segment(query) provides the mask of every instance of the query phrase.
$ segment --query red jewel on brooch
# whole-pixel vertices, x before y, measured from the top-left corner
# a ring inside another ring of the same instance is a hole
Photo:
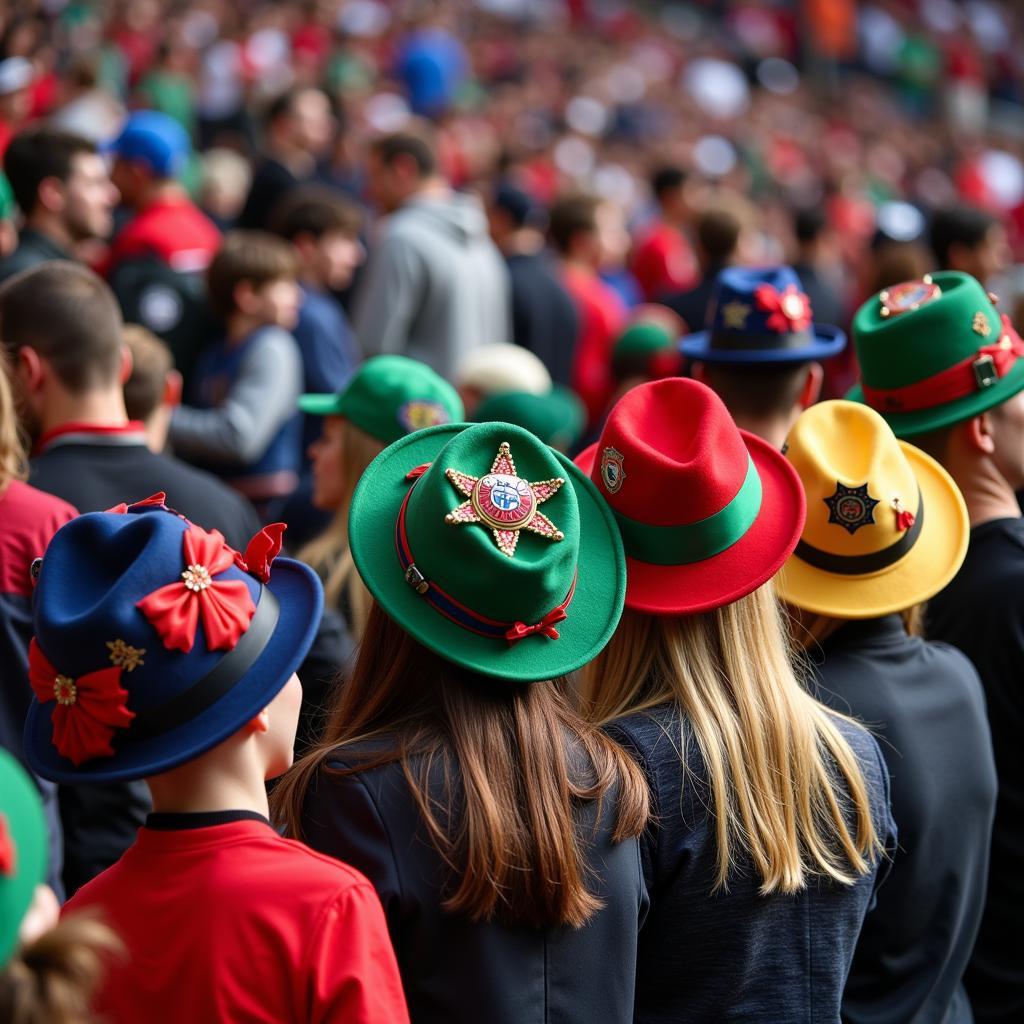
[[[762,284],[755,290],[754,297],[759,309],[770,314],[766,322],[769,329],[778,333],[803,331],[811,327],[812,321],[812,312],[808,297],[793,284],[789,284],[781,293],[771,284]]]

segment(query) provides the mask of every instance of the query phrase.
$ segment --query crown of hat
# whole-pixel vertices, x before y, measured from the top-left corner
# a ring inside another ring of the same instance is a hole
[[[574,489],[570,482],[558,483],[566,474],[553,452],[524,429],[507,423],[482,423],[456,433],[417,479],[417,466],[404,467],[413,475],[402,516],[411,560],[422,577],[476,615],[501,623],[536,623],[565,600],[575,581],[579,544],[580,518]],[[500,548],[488,519],[501,511],[511,527],[531,512],[534,526],[549,521],[559,537],[535,533],[528,527],[519,527],[512,555]],[[491,472],[502,446],[506,444],[515,471]],[[468,510],[462,518],[449,519],[460,506]],[[483,510],[484,518],[474,521],[475,509]]]
[[[868,555],[891,548],[902,540],[912,522],[922,513],[921,498],[913,469],[890,427],[880,415],[865,405],[836,399],[812,406],[801,415],[787,439],[786,456],[800,477],[807,499],[807,512],[802,540],[818,551],[848,557]]]
[[[799,277],[790,266],[780,265],[769,267],[728,267],[722,270],[716,279],[710,305],[710,328],[714,334],[733,333],[749,336],[760,335],[769,336],[806,331],[810,327],[811,307]]]

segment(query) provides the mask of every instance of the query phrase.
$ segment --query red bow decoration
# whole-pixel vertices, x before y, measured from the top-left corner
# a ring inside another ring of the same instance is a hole
[[[283,535],[287,527],[285,523],[273,523],[266,526],[253,536],[246,548],[245,555],[234,552],[234,562],[241,570],[254,576],[265,584],[269,582],[272,563],[281,552]]]
[[[225,571],[234,563],[236,555],[218,531],[207,532],[192,524],[183,534],[185,567],[180,580],[160,588],[138,602],[137,606],[160,635],[166,647],[188,653],[192,648],[201,613],[208,650],[232,650],[246,630],[255,612],[255,606],[244,582],[240,580],[213,580],[214,576]]]
[[[431,465],[432,464],[428,462],[415,467],[405,475],[405,480],[415,480],[422,476],[428,470]]]
[[[6,816],[0,813],[0,876],[11,877],[16,873],[16,849],[9,828]]]
[[[165,507],[166,503],[166,496],[165,492],[157,492],[147,498],[131,504],[132,505],[122,502],[104,511],[111,513],[115,513],[126,514],[130,509],[148,506]]]
[[[34,637],[29,646],[29,681],[38,700],[42,703],[57,701],[52,717],[54,745],[59,753],[77,766],[88,760],[114,754],[111,742],[117,729],[127,728],[136,715],[126,707],[128,693],[120,684],[122,671],[120,667],[106,668],[74,678],[60,674],[42,652]]]
[[[559,639],[559,632],[554,628],[555,624],[566,619],[567,615],[563,606],[559,606],[546,614],[538,623],[527,625],[522,622],[518,621],[504,634],[511,645],[528,636],[540,633],[552,639]]]
[[[906,509],[899,497],[894,497],[890,505],[896,513],[897,527],[901,532],[909,529],[914,525],[916,518],[914,514]]]
[[[771,313],[766,322],[769,329],[779,333],[790,331],[796,332],[808,329],[812,325],[811,308],[808,297],[793,284],[788,285],[781,293],[771,284],[762,284],[755,289],[754,298],[759,309]]]

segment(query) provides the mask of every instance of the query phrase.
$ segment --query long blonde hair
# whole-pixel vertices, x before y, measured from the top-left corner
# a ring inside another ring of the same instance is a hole
[[[19,434],[18,419],[15,409],[12,390],[8,376],[8,362],[4,355],[0,353],[0,494],[12,479],[24,479],[27,474],[27,466],[24,447]]]
[[[627,609],[609,646],[585,671],[582,694],[589,716],[599,724],[674,701],[686,719],[679,756],[686,765],[685,738],[691,732],[706,768],[719,851],[714,890],[727,889],[730,872],[742,852],[748,854],[760,878],[762,894],[801,891],[816,874],[847,884],[869,871],[881,848],[872,817],[867,787],[856,757],[837,725],[836,717],[803,690],[792,668],[782,615],[769,584],[739,601],[707,613],[688,617],[651,617]],[[851,812],[856,824],[853,836],[847,818]]]
[[[340,464],[338,470],[340,477],[341,503],[331,525],[318,537],[303,547],[297,556],[312,567],[323,579],[325,600],[330,606],[338,606],[343,596],[347,604],[354,638],[358,640],[365,628],[371,603],[370,595],[355,569],[348,542],[348,519],[352,496],[359,480],[365,470],[386,445],[347,420],[341,422],[342,435]]]

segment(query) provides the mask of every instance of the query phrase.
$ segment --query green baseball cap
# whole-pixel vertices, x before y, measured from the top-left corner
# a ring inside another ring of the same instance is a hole
[[[35,784],[21,766],[9,753],[0,748],[0,969],[9,960],[17,945],[20,926],[33,900],[35,889],[44,880],[47,862],[48,835],[40,796]]]
[[[522,682],[557,678],[588,664],[609,641],[619,620],[625,596],[626,566],[620,535],[610,509],[586,475],[569,460],[524,429],[508,423],[448,424],[415,432],[390,445],[367,467],[354,493],[349,518],[350,545],[357,571],[383,610],[417,640],[450,661],[487,676]]]
[[[976,279],[963,272],[947,271],[885,289],[864,303],[853,318],[853,338],[862,378],[846,397],[871,406],[885,418],[896,435],[902,439],[964,421],[1008,400],[1024,388],[1024,345],[1006,316],[1001,317],[988,293]]]
[[[503,392],[484,398],[476,409],[473,419],[478,422],[501,421],[515,424],[528,430],[545,443],[562,451],[572,448],[580,439],[586,422],[586,410],[577,395],[569,389],[556,384],[547,394],[541,395],[517,391]]]
[[[334,415],[343,417],[374,438],[389,444],[415,430],[464,420],[464,406],[458,394],[449,383],[423,363],[400,355],[378,355],[367,360],[357,369],[340,393],[334,394],[308,394],[300,396],[299,408],[308,414],[320,416]]]

